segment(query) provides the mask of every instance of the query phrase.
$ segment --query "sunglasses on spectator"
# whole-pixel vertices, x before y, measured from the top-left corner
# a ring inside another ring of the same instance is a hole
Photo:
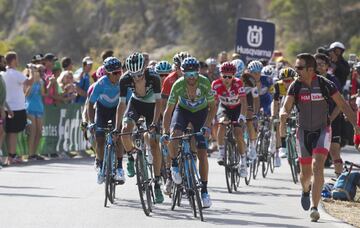
[[[306,68],[306,66],[295,66],[295,69],[298,70],[302,70]]]
[[[234,77],[230,75],[222,75],[222,78],[227,79],[232,79]]]
[[[198,72],[194,71],[190,71],[192,72],[184,72],[184,77],[187,78],[194,78],[198,76]]]

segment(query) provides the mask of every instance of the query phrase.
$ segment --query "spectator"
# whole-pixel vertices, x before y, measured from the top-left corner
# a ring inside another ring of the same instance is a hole
[[[76,93],[76,86],[74,82],[73,75],[71,71],[63,71],[57,79],[57,82],[61,90],[61,96],[63,97],[63,101],[66,103],[72,103],[75,99],[77,94]]]
[[[31,60],[31,63],[36,64],[41,64],[44,58],[43,54],[39,53],[39,54],[34,55]]]
[[[6,64],[4,56],[0,55],[0,168],[2,168],[3,163],[2,159],[3,153],[2,148],[4,136],[5,134],[4,129],[5,117],[6,119],[5,109],[7,109],[9,113],[10,112],[11,112],[6,102],[6,87],[5,83],[3,79],[3,74],[5,73],[6,69]],[[13,115],[12,112],[11,115]]]
[[[148,66],[150,62],[150,58],[149,53],[145,52],[141,53],[143,54],[144,60],[144,69]]]
[[[77,96],[74,102],[79,104],[84,105],[86,100],[87,95],[87,91],[90,85],[90,72],[92,68],[93,62],[93,60],[88,56],[83,58],[82,63],[82,67],[77,70],[74,74],[74,80],[76,83],[76,88]]]
[[[46,79],[52,76],[53,75],[52,70],[54,66],[54,62],[58,59],[57,58],[54,54],[50,53],[46,53],[48,54],[45,54],[43,61],[43,65],[45,66],[45,79]]]
[[[114,56],[114,52],[111,50],[106,50],[102,52],[101,55],[102,60],[103,62],[106,58]]]
[[[208,72],[207,76],[210,81],[211,82],[219,78],[219,73],[218,66],[217,68],[218,62],[217,63],[216,59],[212,58],[209,58],[206,61],[207,66],[208,64]]]
[[[59,67],[58,62],[54,62],[58,59],[53,55],[54,54],[48,53],[44,56],[44,61],[45,71],[44,75],[45,87],[46,94],[44,98],[44,104],[47,105],[55,105],[59,104],[62,100],[62,98],[59,94],[59,89],[58,85],[56,81],[57,77],[59,76],[61,72],[61,68]],[[55,72],[54,70],[55,67]]]
[[[345,50],[345,46],[340,42],[335,42],[330,45],[328,52],[330,59],[332,63],[333,73],[340,83],[342,90],[344,86],[345,86],[347,78],[350,72],[350,68],[348,63],[343,57],[343,53]]]
[[[63,57],[61,60],[61,67],[62,67],[64,71],[71,71],[73,70],[73,66],[72,59],[69,57]]]
[[[6,116],[5,129],[7,135],[7,139],[8,161],[7,159],[8,164],[21,163],[22,159],[16,155],[17,134],[25,129],[26,123],[25,96],[23,92],[23,86],[31,86],[34,80],[33,75],[33,66],[30,70],[30,74],[29,78],[28,78],[20,72],[15,69],[18,65],[18,58],[16,52],[8,52],[5,57],[7,65],[7,70],[3,77],[6,85],[6,101],[13,112],[13,116],[10,115]]]
[[[218,61],[220,65],[225,62],[228,61],[227,53],[224,51],[223,51],[219,53],[218,56]]]
[[[200,74],[206,77],[208,77],[208,66],[205,62],[201,61],[199,63],[200,66],[199,71]]]
[[[26,99],[25,106],[27,114],[27,118],[31,121],[29,128],[28,145],[28,149],[29,155],[28,160],[44,160],[44,158],[36,153],[39,145],[42,134],[43,119],[44,113],[44,106],[42,97],[45,95],[45,90],[43,78],[42,74],[45,72],[40,68],[44,67],[41,65],[37,65],[35,66],[30,66],[34,68],[33,73],[34,83],[25,87],[25,93]]]

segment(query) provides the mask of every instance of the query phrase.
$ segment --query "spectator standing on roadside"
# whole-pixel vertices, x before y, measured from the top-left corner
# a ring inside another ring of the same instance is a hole
[[[8,115],[6,117],[5,127],[7,143],[8,157],[7,164],[21,163],[22,161],[20,157],[16,156],[17,134],[25,129],[27,117],[26,118],[25,101],[25,96],[23,92],[23,86],[31,86],[34,80],[33,75],[34,67],[30,67],[30,74],[28,78],[20,72],[15,69],[18,65],[18,58],[16,52],[8,52],[5,57],[7,65],[7,71],[3,76],[6,86],[6,100],[10,108],[13,112],[13,117]]]
[[[5,73],[6,69],[6,64],[5,57],[2,55],[0,55],[0,168],[2,168],[3,163],[2,159],[3,153],[2,149],[3,141],[5,135],[4,128],[5,120],[6,116],[5,109],[13,115],[6,102],[6,87],[5,82],[3,79],[3,74]]]
[[[45,88],[46,94],[44,98],[44,104],[47,105],[55,105],[60,103],[61,102],[61,98],[59,95],[59,88],[57,83],[56,82],[56,78],[60,75],[61,69],[60,70],[56,69],[58,68],[56,63],[54,62],[58,59],[53,55],[54,54],[48,53],[44,56],[44,61],[43,59],[45,69],[44,76],[45,84]],[[54,72],[54,66],[56,70]]]
[[[228,57],[226,52],[224,51],[220,52],[218,55],[218,60],[220,66],[221,64],[228,61]]]
[[[88,56],[87,56],[83,58],[82,63],[82,67],[77,70],[74,74],[73,77],[76,84],[76,88],[77,96],[74,102],[79,104],[84,105],[86,100],[87,94],[87,90],[89,89],[90,85],[90,72],[92,68],[93,62],[93,60]]]
[[[63,57],[61,60],[61,67],[62,67],[64,71],[71,71],[73,70],[73,66],[72,59],[69,57]]]
[[[347,61],[343,58],[343,54],[345,50],[345,46],[340,42],[333,42],[330,46],[328,50],[328,54],[329,54],[332,65],[332,72],[338,80],[340,82],[341,88],[341,92],[343,92],[342,90],[346,83],[347,78],[350,72],[350,67]]]
[[[57,82],[60,88],[60,93],[63,99],[61,100],[65,103],[73,103],[77,96],[76,91],[76,86],[74,82],[73,75],[71,71],[63,71],[57,79]]]
[[[34,81],[32,85],[25,85],[25,95],[26,97],[25,106],[27,114],[27,118],[32,122],[29,127],[28,146],[28,151],[29,155],[28,160],[44,160],[44,158],[36,153],[39,145],[42,134],[43,119],[44,115],[44,110],[43,97],[45,94],[45,84],[43,75],[44,71],[42,69],[43,65],[38,64],[34,66],[30,66],[30,68],[33,68],[33,75]]]

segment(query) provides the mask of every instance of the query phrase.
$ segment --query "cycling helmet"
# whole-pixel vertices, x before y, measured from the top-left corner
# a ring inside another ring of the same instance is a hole
[[[142,73],[144,69],[145,60],[144,55],[138,52],[136,52],[127,57],[126,62],[126,68],[129,72],[129,73],[133,75],[137,75]]]
[[[99,67],[98,68],[96,71],[96,76],[98,79],[106,75],[107,73],[105,68],[103,65]]]
[[[345,50],[345,47],[343,43],[337,41],[335,42],[334,42],[330,45],[329,50],[332,50],[336,48],[341,48],[339,49]]]
[[[249,69],[250,73],[261,73],[262,67],[263,69],[263,64],[259,61],[255,60],[253,61],[252,61],[249,63],[247,68]]]
[[[297,77],[297,73],[294,69],[289,67],[284,67],[286,68],[281,69],[279,73],[279,80],[281,80],[289,78],[295,79],[293,78]]]
[[[211,58],[207,58],[209,59],[205,59],[207,60],[205,61],[208,66],[213,65],[217,65],[218,64],[216,60],[217,59]]]
[[[245,68],[245,66],[244,62],[240,59],[236,59],[231,62],[231,63],[235,65],[236,69],[236,71],[235,76],[239,78],[240,78],[240,77],[242,74]]]
[[[234,64],[230,62],[225,62],[221,64],[220,69],[220,73],[223,74],[230,75],[234,75],[236,72],[236,68]]]
[[[180,53],[176,53],[173,58],[173,59],[175,66],[176,66],[180,67],[184,59],[188,57],[192,57],[191,56],[188,52],[178,52]]]
[[[104,69],[105,67],[106,72],[111,73],[111,72],[120,71],[122,69],[122,65],[120,61],[120,60],[115,57],[109,57],[105,59],[103,63]]]
[[[185,72],[194,71],[198,71],[199,69],[199,63],[197,59],[193,57],[188,57],[184,59],[181,65],[181,70]]]
[[[274,68],[272,66],[268,65],[264,67],[263,68],[261,71],[261,76],[266,76],[272,78],[273,78],[274,72]]]
[[[155,66],[155,70],[157,74],[168,74],[172,71],[172,67],[170,63],[167,61],[162,61],[158,62]]]

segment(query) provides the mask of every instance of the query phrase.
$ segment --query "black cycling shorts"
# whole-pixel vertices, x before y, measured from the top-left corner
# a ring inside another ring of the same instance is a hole
[[[124,114],[124,117],[123,122],[132,121],[135,123],[138,121],[141,116],[144,116],[146,120],[146,124],[148,128],[149,127],[153,120],[155,105],[155,103],[148,103],[140,101],[132,97],[131,97],[128,103],[127,108]]]
[[[97,128],[106,128],[108,125],[108,121],[112,120],[112,126],[115,126],[115,120],[117,107],[110,108],[106,107],[99,102],[96,103],[96,108],[95,121],[97,129],[96,130],[96,136],[105,136],[104,131],[103,131]]]
[[[337,143],[341,144],[341,140],[342,124],[344,120],[342,119],[344,119],[342,114],[340,114],[332,121],[331,125],[332,131],[332,137],[331,142],[333,143]]]
[[[229,108],[220,104],[216,115],[218,121],[221,118],[225,117],[229,120],[233,122],[238,120],[241,113],[241,105],[238,105],[236,108],[232,109]],[[238,126],[240,125],[235,125]]]

